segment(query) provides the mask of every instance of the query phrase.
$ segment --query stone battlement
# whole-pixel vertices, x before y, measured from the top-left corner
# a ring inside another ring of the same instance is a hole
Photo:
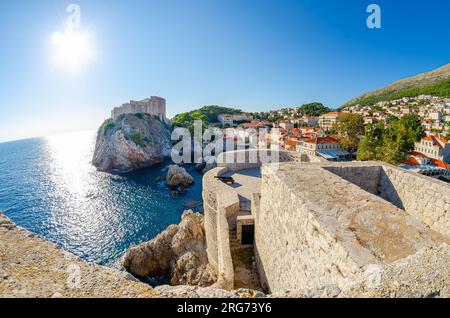
[[[344,291],[353,287],[361,278],[375,275],[378,285],[383,283],[382,279],[387,266],[394,267],[425,249],[438,249],[443,243],[448,254],[449,233],[450,187],[443,182],[424,177],[384,163],[376,162],[352,162],[333,164],[281,164],[276,173],[267,167],[262,168],[261,196],[258,207],[252,213],[255,217],[255,244],[257,264],[261,279],[268,290],[275,292],[286,289],[318,288],[327,284],[334,284]],[[407,269],[412,273],[427,268],[438,275],[448,277],[449,257],[444,252],[439,260],[443,268],[429,268],[429,264],[417,264]],[[426,277],[418,277],[402,284],[421,284],[424,289],[435,282]]]
[[[237,227],[237,239],[244,244],[240,239],[240,226],[254,224],[254,246],[256,266],[263,289],[270,293],[281,293],[287,290],[318,290],[330,285],[335,287],[348,297],[368,296],[373,297],[449,297],[450,205],[450,186],[444,182],[427,177],[381,162],[348,162],[344,163],[314,162],[305,158],[294,158],[283,155],[275,170],[271,164],[247,163],[224,164],[204,175],[203,190],[208,257],[212,265],[216,267],[228,283],[233,279],[233,265],[230,261],[230,238],[227,233]],[[228,186],[213,177],[234,172],[235,184]],[[248,171],[261,166],[260,184]],[[249,198],[251,209],[247,210]],[[237,152],[228,155],[240,156]],[[245,211],[245,220],[240,216]],[[225,284],[222,288],[233,287]]]
[[[119,107],[115,107],[111,112],[111,118],[115,121],[121,114],[136,113],[146,113],[160,117],[161,120],[166,121],[166,100],[160,97],[152,96],[153,97],[138,101],[134,101],[132,100],[128,103],[123,104]]]

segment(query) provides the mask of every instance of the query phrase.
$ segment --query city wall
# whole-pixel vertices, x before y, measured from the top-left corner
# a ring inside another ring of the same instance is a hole
[[[111,112],[111,118],[115,121],[121,114],[134,113],[146,113],[160,117],[161,120],[166,121],[166,103],[165,99],[160,97],[153,96],[150,98],[148,98],[141,101],[131,101],[113,109]]]
[[[283,163],[276,172],[264,165],[262,169],[262,185],[259,206],[253,208],[252,212],[255,216],[255,252],[257,268],[263,285],[270,292],[316,288],[331,284],[337,286],[342,290],[348,290],[362,278],[382,276],[386,268],[396,268],[396,264],[424,249],[436,249],[443,244],[450,242],[449,237],[428,227],[425,219],[401,209],[381,197],[393,192],[386,184],[385,174],[391,176],[405,174],[408,183],[415,182],[427,184],[436,180],[413,180],[416,176],[393,166],[376,163],[311,164],[299,164]],[[449,190],[448,185],[437,180],[432,193],[442,193]],[[434,255],[440,260],[439,264],[449,264],[448,253]],[[424,261],[416,264],[411,273],[431,266]],[[436,225],[432,228],[444,229],[445,225]],[[416,196],[416,202],[421,200],[421,196]],[[417,284],[410,278],[409,284]],[[428,283],[424,281],[423,291]],[[439,273],[445,275],[444,268]],[[444,244],[444,249],[448,250],[448,246]],[[393,184],[400,183],[394,180]]]

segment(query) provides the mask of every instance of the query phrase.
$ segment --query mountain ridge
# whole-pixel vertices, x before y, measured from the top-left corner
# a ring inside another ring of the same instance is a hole
[[[339,108],[342,108],[358,104],[370,104],[385,100],[390,100],[403,97],[412,97],[420,95],[422,93],[429,93],[439,95],[450,96],[450,63],[449,63],[430,71],[396,81],[388,85],[373,91],[368,92],[350,100]]]

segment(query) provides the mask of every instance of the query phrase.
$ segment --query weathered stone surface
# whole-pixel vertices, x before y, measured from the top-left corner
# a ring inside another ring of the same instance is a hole
[[[269,295],[269,297],[274,298],[334,298],[342,296],[342,291],[335,285],[324,285],[324,286],[312,289],[306,290],[281,290],[273,294]]]
[[[194,183],[194,179],[184,168],[177,165],[169,165],[166,180],[167,185],[173,187],[179,187],[179,186],[184,188],[189,186],[193,184]]]
[[[155,292],[150,286],[137,281],[128,273],[86,262],[72,254],[64,251],[54,244],[44,240],[22,228],[18,227],[0,212],[0,298],[47,297],[74,297],[78,298],[93,297],[160,297],[159,293]]]
[[[375,266],[362,273],[356,283],[343,294],[344,297],[396,297],[406,298],[429,297],[435,297],[450,298],[450,246],[445,243],[439,246],[424,248],[418,252],[405,258],[384,266]]]
[[[217,166],[216,162],[212,162],[214,163],[205,163],[205,164],[202,170],[202,173],[205,173],[216,167],[217,167]]]
[[[106,121],[98,131],[96,144],[92,163],[98,170],[110,172],[112,171],[125,172],[151,166],[162,161],[170,156],[171,146],[170,132],[166,124],[150,114],[122,114],[113,122],[110,120]]]
[[[183,213],[181,222],[177,225],[172,225],[154,239],[148,242],[140,244],[129,249],[124,258],[123,264],[127,268],[134,274],[141,276],[158,276],[166,274],[170,274],[172,285],[178,285],[183,284],[205,286],[211,285],[215,281],[216,277],[214,270],[209,266],[206,251],[206,242],[202,215],[188,210]]]
[[[257,266],[263,283],[273,292],[285,290],[307,290],[320,288],[326,284],[333,284],[345,291],[369,268],[379,268],[386,273],[400,271],[399,264],[423,249],[433,249],[450,240],[436,223],[426,222],[423,216],[432,212],[432,203],[420,214],[413,210],[407,198],[407,189],[395,188],[406,208],[402,209],[393,204],[394,188],[384,183],[403,185],[409,182],[414,192],[417,183],[421,183],[421,190],[425,192],[435,186],[431,192],[445,200],[449,185],[432,180],[428,180],[396,167],[379,163],[363,163],[354,162],[334,164],[280,164],[279,169],[273,173],[269,167],[263,167],[260,205],[253,213],[255,217],[255,238]],[[425,258],[418,258],[416,263],[402,267],[409,280],[411,288],[401,287],[392,295],[409,295],[413,297],[421,297],[435,293],[443,294],[441,278],[449,275],[444,266],[435,267],[439,274],[434,277],[421,269],[428,266]],[[388,285],[396,281],[393,274],[375,294],[382,295],[392,288]],[[443,253],[434,253],[435,263],[450,265],[449,258]],[[405,178],[405,182],[382,177],[387,170],[393,178]],[[417,203],[421,200],[417,192],[414,198]],[[391,193],[391,202],[387,201],[387,192]],[[440,224],[446,224],[447,220],[443,217]],[[427,292],[429,286],[435,286]]]
[[[222,289],[209,288],[208,286],[207,288],[196,286],[189,286],[185,285],[175,286],[166,285],[156,286],[155,291],[158,291],[166,297],[173,298],[262,298],[266,297],[266,295],[258,291],[247,289],[239,289],[231,291],[227,291]]]

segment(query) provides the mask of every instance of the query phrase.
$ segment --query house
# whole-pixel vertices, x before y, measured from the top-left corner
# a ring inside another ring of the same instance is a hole
[[[331,130],[334,124],[338,121],[340,117],[343,113],[341,112],[328,112],[330,113],[323,114],[323,115],[319,117],[319,125],[323,130],[327,131]]]
[[[223,125],[228,125],[232,126],[233,124],[233,115],[231,114],[220,114],[218,117],[218,121]]]
[[[319,156],[324,158],[330,161],[341,161],[346,160],[350,158],[350,154],[346,151],[342,149],[338,141],[334,138],[329,136],[323,137],[317,137],[306,140],[298,146],[300,148],[299,151],[308,155]]]
[[[235,121],[236,122],[249,121],[253,119],[253,116],[249,114],[245,113],[239,113],[237,114],[219,114],[218,116],[218,120],[221,124],[226,125],[233,125]]]
[[[294,128],[294,124],[289,121],[285,121],[287,120],[283,121],[278,121],[277,126],[283,129],[288,130],[289,130]]]
[[[447,163],[450,163],[450,145],[449,141],[438,135],[430,135],[425,137],[419,142],[415,143],[415,151],[423,154],[428,157],[436,160],[440,160]]]
[[[439,111],[434,111],[430,112],[428,117],[429,117],[430,120],[438,122],[441,122],[442,118],[442,113]]]
[[[450,164],[446,163],[441,160],[431,158],[427,156],[422,153],[416,151],[412,151],[407,153],[407,158],[401,162],[401,167],[410,170],[414,171],[421,174],[433,177],[443,177],[450,180]]]

